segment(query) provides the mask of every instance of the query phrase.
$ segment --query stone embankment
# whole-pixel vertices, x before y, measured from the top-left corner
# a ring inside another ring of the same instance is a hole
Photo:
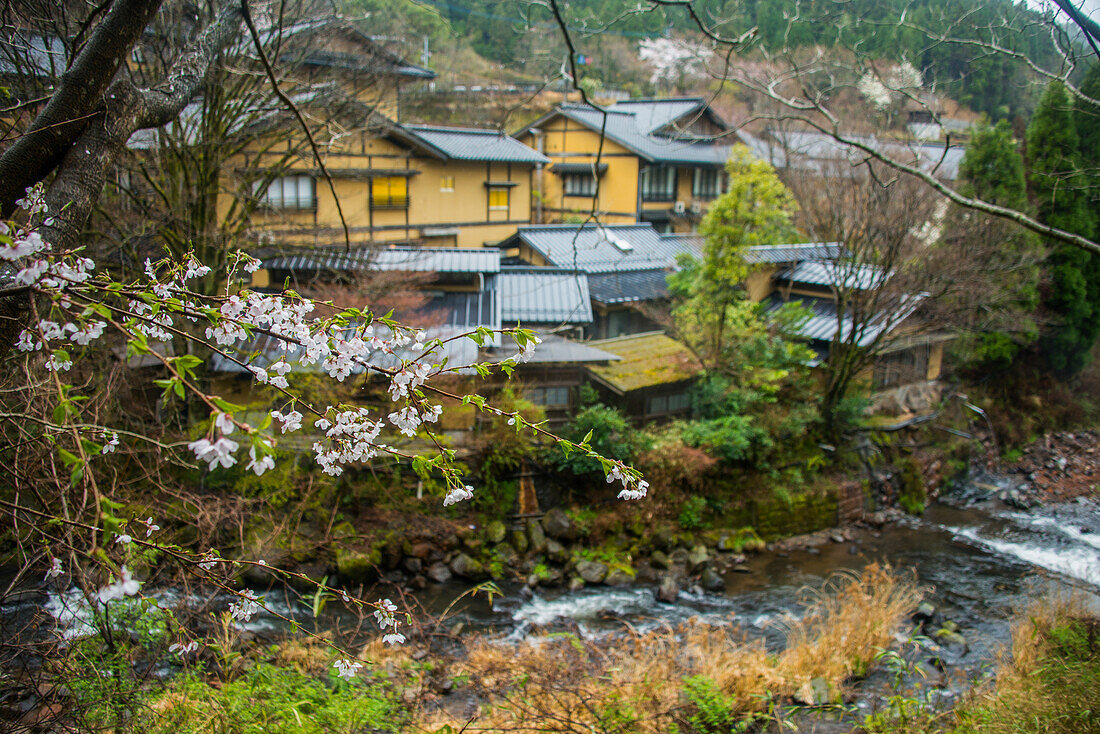
[[[688,530],[669,524],[653,527],[639,522],[598,539],[589,536],[582,520],[557,507],[539,518],[529,517],[507,524],[495,520],[482,526],[456,525],[448,531],[422,535],[399,533],[366,549],[338,549],[334,569],[341,583],[350,588],[382,579],[416,589],[457,579],[465,581],[498,580],[524,583],[530,587],[567,587],[574,590],[591,585],[623,585],[637,582],[656,585],[660,599],[673,600],[681,588],[696,586],[715,591],[723,589],[725,573],[747,572],[746,554],[759,553],[770,547],[763,538],[787,538],[775,546],[779,550],[831,541],[845,542],[844,530],[836,530],[838,505],[835,493],[813,497],[795,497],[790,502],[758,503],[743,519],[757,522],[757,527],[733,522],[734,527]]]

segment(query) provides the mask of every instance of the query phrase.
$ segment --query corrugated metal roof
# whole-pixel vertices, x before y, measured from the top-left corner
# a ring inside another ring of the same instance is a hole
[[[838,165],[844,170],[863,161],[868,155],[860,149],[842,142],[823,132],[802,130],[798,131],[770,131],[770,141],[746,135],[741,136],[750,147],[755,155],[777,167],[787,167],[809,171],[822,175],[833,175]],[[948,147],[941,143],[892,140],[884,140],[868,135],[844,134],[847,138],[906,163],[915,165],[925,172],[951,180],[956,179],[965,150],[964,146],[956,145]]]
[[[700,365],[686,346],[662,333],[647,333],[589,342],[593,346],[621,357],[620,361],[606,365],[591,365],[586,368],[596,379],[620,394],[640,389],[690,380],[700,372]]]
[[[429,126],[423,125],[403,125],[399,126],[424,144],[440,152],[450,159],[484,161],[526,163],[533,164],[550,162],[550,159],[512,137],[494,130]]]
[[[901,299],[897,309],[890,313],[881,313],[856,326],[847,314],[839,320],[836,304],[831,299],[806,296],[798,296],[785,300],[777,293],[773,293],[763,302],[765,314],[773,313],[788,303],[798,302],[811,312],[811,317],[798,328],[798,335],[809,340],[830,343],[839,330],[841,341],[852,339],[857,346],[869,346],[884,332],[892,331],[917,308],[924,296],[911,296]],[[858,329],[858,333],[853,333],[853,329]]]
[[[656,163],[722,167],[730,156],[731,146],[688,137],[659,135],[652,133],[651,122],[665,119],[666,115],[660,114],[666,107],[660,104],[659,109],[648,109],[656,103],[642,103],[627,105],[620,103],[608,109],[605,128],[603,113],[591,106],[572,104],[561,105],[556,111],[581,125],[598,132],[603,129],[607,138],[625,147],[648,161]]]
[[[224,350],[246,364],[264,368],[285,356],[288,363],[292,365],[291,373],[313,373],[321,371],[320,362],[304,368],[297,364],[300,348],[264,334],[258,334],[254,339],[241,341]],[[444,326],[424,329],[428,339],[444,339],[444,344],[427,361],[433,364],[440,364],[446,359],[448,368],[458,368],[458,374],[471,374],[475,372],[470,366],[478,361],[479,347],[471,339],[463,338],[446,341],[466,331],[462,328]],[[393,354],[374,352],[367,357],[368,364],[386,369],[399,367],[402,359],[410,360],[420,355],[410,351]],[[234,374],[244,374],[250,371],[218,353],[210,358],[209,367],[214,372]],[[353,374],[362,374],[366,368],[359,364]],[[385,331],[383,326],[375,326],[376,333],[381,334]]]
[[[778,273],[775,279],[796,283],[825,286],[833,286],[849,289],[865,290],[878,287],[889,279],[889,274],[874,266],[851,262],[810,260],[801,262]]]
[[[587,324],[593,321],[588,278],[585,273],[547,268],[504,268],[496,279],[501,301],[502,323],[506,325],[520,324]]]
[[[618,102],[611,107],[617,112],[630,112],[635,115],[637,128],[646,132],[652,133],[662,129],[698,110],[706,104],[702,97],[691,98],[669,98],[629,99]]]
[[[618,355],[593,347],[585,343],[572,340],[551,333],[537,332],[542,342],[536,346],[526,364],[599,363],[612,362],[622,359]],[[493,358],[500,359],[513,356],[516,350],[499,347],[489,351],[489,355]]]
[[[347,251],[343,248],[314,249],[300,254],[282,254],[264,259],[263,267],[274,270],[313,271],[325,270],[344,271],[367,270],[451,273],[496,273],[500,271],[500,251],[492,248],[360,247]]]
[[[427,312],[444,312],[444,325],[471,330],[481,326],[486,326],[493,329],[499,329],[501,325],[498,306],[498,292],[491,284],[486,284],[486,289],[474,292],[445,292],[431,299],[419,310]]]
[[[839,243],[798,243],[794,244],[762,245],[749,247],[744,254],[745,260],[751,264],[770,263],[774,264],[795,263],[807,260],[824,260],[836,258],[843,251]],[[661,234],[661,238],[679,243],[679,246],[701,258],[705,242],[705,238],[698,234]]]
[[[666,280],[671,268],[650,270],[592,274],[588,278],[592,301],[606,305],[655,300],[666,297],[668,293]]]
[[[676,239],[662,238],[649,223],[629,225],[535,225],[519,227],[516,233],[497,245],[502,248],[514,247],[522,243],[532,248],[556,267],[575,269],[591,273],[631,270],[648,270],[674,267],[677,254],[694,251]]]
[[[17,29],[9,28],[9,34],[0,39],[0,43],[4,48],[4,53],[0,55],[0,74],[33,74],[40,77],[60,76],[67,69],[67,56],[65,46],[58,37],[27,34]],[[12,62],[13,57],[19,62]]]

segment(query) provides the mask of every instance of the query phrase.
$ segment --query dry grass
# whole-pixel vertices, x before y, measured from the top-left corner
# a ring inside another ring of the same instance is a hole
[[[684,680],[704,677],[732,719],[724,728],[766,709],[768,700],[812,699],[811,681],[821,676],[837,694],[852,677],[863,675],[877,651],[888,648],[898,627],[920,601],[920,590],[887,568],[871,565],[861,573],[836,575],[824,588],[808,595],[804,617],[786,623],[787,645],[778,655],[767,652],[761,641],[750,641],[735,627],[717,627],[696,623],[644,633],[633,633],[598,645],[567,635],[549,636],[511,648],[485,639],[472,641],[459,671],[468,675],[485,704],[466,731],[568,732],[668,732],[674,725],[681,731],[704,731],[697,716],[703,704],[686,693]],[[466,723],[437,712],[418,723],[431,731],[448,724],[459,730]]]

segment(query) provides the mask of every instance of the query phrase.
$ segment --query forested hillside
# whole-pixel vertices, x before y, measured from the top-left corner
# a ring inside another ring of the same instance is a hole
[[[782,0],[701,0],[692,4],[702,21],[713,31],[729,38],[757,28],[753,49],[772,54],[815,46],[858,48],[862,56],[909,62],[921,72],[926,84],[995,119],[1028,114],[1038,100],[1026,83],[1027,63],[1006,54],[988,54],[985,45],[993,43],[1019,53],[1043,67],[1053,62],[1049,35],[1036,22],[1038,13],[1008,0],[857,0],[847,3]],[[548,8],[521,0],[425,0],[424,4],[395,3],[390,0],[349,0],[354,8],[371,13],[381,32],[462,40],[481,56],[512,71],[535,73],[561,64],[560,42]],[[644,38],[699,33],[692,18],[680,8],[647,6],[642,12],[632,0],[572,0],[561,5],[581,52],[590,57],[588,74],[605,84],[646,93],[647,75],[624,58],[624,51]]]

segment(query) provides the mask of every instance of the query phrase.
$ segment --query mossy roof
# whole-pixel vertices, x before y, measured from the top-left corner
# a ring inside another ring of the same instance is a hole
[[[589,345],[620,356],[621,360],[604,365],[588,365],[587,370],[597,379],[621,395],[636,390],[684,381],[694,378],[700,370],[700,365],[689,349],[681,343],[660,332],[590,341]]]

